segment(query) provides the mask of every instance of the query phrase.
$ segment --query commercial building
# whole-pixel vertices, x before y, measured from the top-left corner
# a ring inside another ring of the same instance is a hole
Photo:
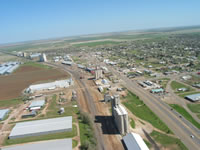
[[[71,78],[67,80],[61,80],[48,83],[38,84],[34,85],[30,85],[26,90],[27,93],[33,93],[37,91],[44,90],[51,90],[57,88],[66,88],[73,84],[73,80]]]
[[[95,79],[97,80],[101,78],[103,78],[102,70],[95,70]]]
[[[196,94],[194,94],[185,96],[185,98],[193,102],[199,101],[200,99],[200,93]]]
[[[10,111],[9,109],[1,109],[0,112],[0,120],[3,120]]]
[[[72,139],[58,139],[60,140],[55,140],[43,141],[26,144],[22,144],[13,146],[4,147],[0,149],[3,150],[72,150]]]
[[[39,59],[41,55],[41,53],[34,53],[29,56],[31,58],[29,59],[35,60],[39,60]]]
[[[30,111],[31,110],[35,108],[37,108],[41,109],[41,107],[43,107],[45,103],[45,100],[34,100],[34,102],[33,100],[29,106]]]
[[[158,89],[153,89],[152,88],[151,93],[164,93],[164,89],[160,88]]]
[[[124,135],[124,134],[128,133],[128,129],[129,125],[128,120],[128,114],[124,107],[121,105],[120,104],[120,99],[119,95],[115,95],[111,102],[112,102],[112,115],[114,118],[114,120],[118,129],[120,133],[120,134]]]
[[[1,64],[0,67],[0,75],[10,74],[20,66],[20,62],[6,62],[8,63]]]
[[[123,137],[123,141],[127,150],[149,150],[149,149],[139,134],[137,134],[132,132],[127,134],[125,134],[127,135]]]
[[[72,116],[67,116],[69,117],[64,117],[49,119],[40,120],[30,121],[25,122],[17,123],[12,130],[9,136],[9,139],[21,138],[26,137],[32,136],[36,136],[48,134],[62,132],[72,131]]]

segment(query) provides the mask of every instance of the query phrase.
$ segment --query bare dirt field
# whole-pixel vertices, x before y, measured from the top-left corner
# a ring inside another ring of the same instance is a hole
[[[29,86],[29,85],[42,82],[46,82],[61,79],[68,78],[69,76],[70,75],[66,73],[56,69],[50,69],[42,68],[34,66],[22,66],[13,73],[14,74],[4,76],[0,76],[0,100],[3,100],[12,99],[20,96],[23,90]]]

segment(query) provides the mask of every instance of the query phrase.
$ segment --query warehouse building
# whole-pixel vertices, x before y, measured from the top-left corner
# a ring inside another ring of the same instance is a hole
[[[9,109],[1,109],[0,112],[0,120],[3,120],[10,111]]]
[[[125,134],[127,135],[123,137],[123,141],[127,150],[149,150],[149,149],[139,134],[137,134],[132,132],[127,134]]]
[[[36,108],[40,109],[44,106],[45,102],[45,100],[34,100],[34,102],[33,100],[29,106],[29,110],[34,110]]]
[[[4,147],[0,149],[3,150],[72,150],[72,139],[61,139],[57,140],[53,140],[45,141],[36,142],[28,144],[23,144],[12,146]]]
[[[24,137],[35,136],[47,134],[62,132],[72,131],[72,116],[67,116],[69,117],[64,117],[49,119],[40,120],[30,121],[25,122],[17,123],[12,130],[9,136],[9,139],[22,138]]]
[[[185,98],[193,102],[196,102],[200,100],[200,93],[196,94],[194,94],[185,96]]]
[[[10,74],[20,66],[20,62],[6,62],[8,63],[1,64],[0,67],[0,75]]]
[[[114,118],[114,120],[118,129],[120,133],[120,134],[124,135],[124,134],[128,133],[128,124],[129,126],[128,119],[128,114],[124,107],[120,104],[120,99],[119,95],[115,95],[111,102],[112,102],[112,115]]]
[[[40,84],[30,85],[26,90],[27,93],[33,93],[37,91],[46,90],[51,90],[57,88],[66,88],[70,86],[71,85],[73,85],[73,81],[70,77],[70,79],[64,80],[55,81],[53,82]]]

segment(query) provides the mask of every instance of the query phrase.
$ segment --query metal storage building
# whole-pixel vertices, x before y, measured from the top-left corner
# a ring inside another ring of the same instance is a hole
[[[185,96],[185,98],[193,102],[199,101],[200,99],[200,93],[196,94],[194,94]]]
[[[34,100],[34,102],[33,100],[29,106],[29,109],[35,107],[40,107],[40,108],[44,106],[45,102],[45,100]]]
[[[123,137],[123,141],[125,145],[127,150],[149,150],[149,149],[139,134],[137,134],[132,132],[130,133],[129,133],[125,136]]]
[[[54,140],[44,141],[36,142],[28,144],[22,144],[13,146],[3,147],[2,150],[72,150],[72,139],[60,139],[58,140]]]
[[[15,126],[12,130],[9,136],[10,139],[21,138],[31,136],[35,136],[47,134],[53,133],[62,132],[72,131],[72,116],[67,116],[69,117],[64,117],[49,119],[40,120],[30,121],[18,123]]]
[[[32,93],[36,91],[42,90],[55,89],[56,87],[60,88],[64,88],[70,86],[72,83],[73,85],[73,80],[71,79],[67,79],[69,80],[61,80],[48,83],[39,84],[31,85],[26,89],[26,92]]]
[[[3,120],[5,117],[10,111],[9,109],[1,109],[0,112],[0,120]]]

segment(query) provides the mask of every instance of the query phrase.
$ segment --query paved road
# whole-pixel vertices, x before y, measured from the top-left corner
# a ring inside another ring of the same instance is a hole
[[[151,108],[152,111],[157,114],[160,119],[167,124],[169,128],[173,131],[190,150],[195,150],[199,149],[200,145],[200,131],[192,125],[188,121],[183,118],[179,118],[179,116],[176,111],[171,111],[169,106],[158,98],[153,95],[147,91],[146,91],[139,86],[138,85],[136,81],[132,81],[126,77],[120,74],[116,71],[110,67],[108,65],[109,70],[110,70],[115,74],[124,82],[124,86],[131,91],[140,97],[149,108]],[[193,140],[190,136],[191,134],[195,136],[195,137]]]

